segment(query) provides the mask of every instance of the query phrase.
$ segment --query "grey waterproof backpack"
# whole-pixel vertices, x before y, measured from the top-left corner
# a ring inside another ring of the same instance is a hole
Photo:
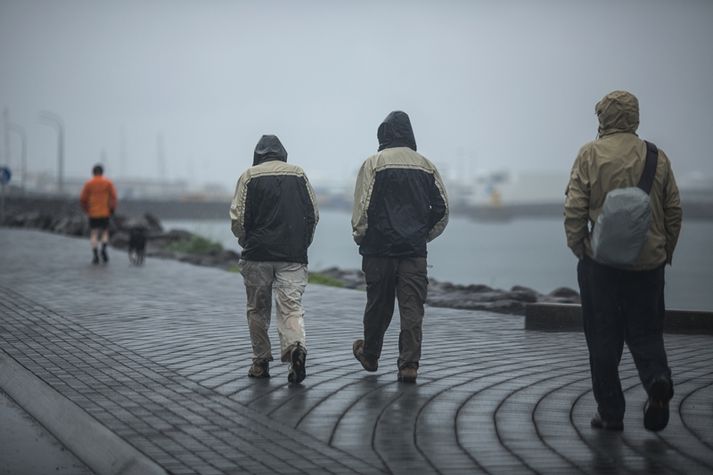
[[[646,241],[651,219],[650,200],[649,196],[655,175],[657,163],[658,151],[656,145],[645,141],[647,150],[645,166],[637,186],[611,190],[607,194],[601,211],[594,225],[591,240],[593,259],[598,262],[609,266],[626,268],[636,262]]]

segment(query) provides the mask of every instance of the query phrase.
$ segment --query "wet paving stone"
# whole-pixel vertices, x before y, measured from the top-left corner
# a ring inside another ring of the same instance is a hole
[[[143,267],[131,267],[125,256],[113,251],[109,266],[91,266],[87,241],[37,232],[2,228],[0,232],[0,293],[0,339],[1,349],[171,473],[607,473],[713,473],[713,337],[702,335],[666,335],[666,345],[676,385],[669,428],[657,434],[643,430],[642,417],[645,395],[627,350],[621,362],[621,378],[628,402],[623,434],[599,433],[588,426],[595,408],[590,386],[587,351],[582,333],[525,332],[523,317],[430,307],[426,310],[422,364],[416,386],[396,382],[398,319],[393,320],[376,373],[365,373],[351,355],[351,342],[360,336],[365,293],[310,285],[304,297],[308,352],[306,381],[296,388],[287,385],[287,366],[273,360],[270,380],[248,379],[251,351],[246,321],[244,288],[239,274],[159,259],[148,259]],[[278,348],[277,333],[272,328],[273,348]]]

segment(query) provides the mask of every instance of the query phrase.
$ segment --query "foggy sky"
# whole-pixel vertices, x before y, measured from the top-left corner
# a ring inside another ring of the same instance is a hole
[[[66,175],[87,177],[104,150],[108,175],[158,177],[157,134],[163,134],[168,178],[219,183],[231,191],[239,174],[251,164],[253,148],[262,133],[277,133],[288,151],[288,160],[303,167],[313,181],[348,179],[377,147],[376,128],[390,110],[401,109],[410,114],[419,150],[449,175],[508,169],[567,173],[580,146],[596,136],[595,102],[613,89],[626,89],[638,96],[641,104],[640,135],[667,151],[680,182],[698,174],[713,176],[713,2],[707,0],[555,1],[351,1],[64,1],[0,0],[0,106],[8,109],[11,120],[27,129],[29,170],[56,171],[56,131],[39,121],[38,112],[46,109],[62,116],[66,125]],[[123,167],[119,160],[121,128],[126,136],[126,161]],[[11,135],[11,165],[17,168],[18,144]]]

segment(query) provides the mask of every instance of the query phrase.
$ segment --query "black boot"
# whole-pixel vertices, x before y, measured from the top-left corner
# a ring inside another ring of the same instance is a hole
[[[288,382],[292,384],[299,384],[305,379],[306,375],[305,364],[306,356],[306,352],[304,348],[301,344],[297,343],[296,347],[291,351],[291,364],[288,373]]]
[[[107,252],[107,244],[103,242],[101,252],[102,259],[104,263],[107,263],[109,260]]]
[[[96,265],[99,264],[99,260],[98,251],[95,247],[91,250],[93,251],[93,255],[92,264]]]

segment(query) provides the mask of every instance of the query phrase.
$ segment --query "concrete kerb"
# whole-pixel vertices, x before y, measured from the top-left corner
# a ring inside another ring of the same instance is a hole
[[[579,331],[583,330],[581,306],[577,304],[532,303],[526,306],[525,325],[525,330],[547,331],[554,332]],[[690,334],[706,334],[713,335],[713,312],[671,309],[667,309],[664,324],[665,333]]]
[[[96,473],[103,475],[141,475],[166,474],[166,471],[142,453],[108,429],[91,416],[25,368],[6,353],[0,350],[0,387],[46,428],[63,444]]]

